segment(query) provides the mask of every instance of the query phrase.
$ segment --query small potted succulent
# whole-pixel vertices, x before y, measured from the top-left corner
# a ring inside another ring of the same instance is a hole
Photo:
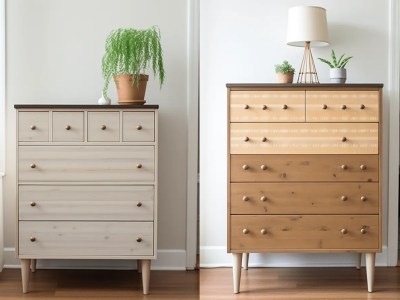
[[[345,54],[341,55],[341,56],[338,61],[335,53],[333,49],[332,50],[331,55],[332,61],[328,61],[328,60],[321,58],[317,58],[321,61],[325,63],[330,66],[330,81],[333,83],[345,83],[347,78],[347,73],[345,67],[349,61],[352,57],[353,56],[345,57]]]
[[[146,87],[149,76],[145,72],[150,68],[152,69],[154,76],[158,76],[161,87],[165,76],[163,61],[162,49],[160,41],[160,33],[158,27],[154,26],[148,29],[140,30],[129,28],[122,28],[112,31],[107,38],[105,48],[105,54],[102,60],[102,71],[105,82],[103,90],[103,98],[107,99],[107,93],[110,80],[113,77],[116,84],[118,96],[118,102],[121,104],[135,103],[133,104],[145,104],[144,100]]]
[[[275,65],[275,71],[277,75],[278,82],[281,83],[291,83],[293,82],[293,78],[295,71],[295,69],[289,64],[287,60],[284,60],[282,64],[279,64]]]

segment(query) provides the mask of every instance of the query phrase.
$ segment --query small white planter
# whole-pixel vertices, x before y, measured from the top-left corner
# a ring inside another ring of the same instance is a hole
[[[331,83],[335,83],[342,84],[346,82],[347,75],[346,73],[346,69],[344,68],[331,68],[330,71],[330,79]]]

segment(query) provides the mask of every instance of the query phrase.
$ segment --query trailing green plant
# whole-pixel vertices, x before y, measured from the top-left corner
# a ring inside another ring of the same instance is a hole
[[[295,68],[293,68],[293,66],[289,64],[287,60],[284,60],[282,64],[279,64],[275,65],[275,72],[278,73],[293,73],[295,72]]]
[[[349,61],[353,56],[351,56],[344,58],[345,54],[341,55],[341,56],[338,61],[335,53],[333,49],[332,50],[331,54],[332,62],[322,58],[317,58],[321,61],[325,63],[331,67],[332,68],[345,68],[345,67]]]
[[[147,69],[151,68],[153,72],[154,76],[158,76],[161,88],[164,81],[165,75],[163,60],[163,54],[160,40],[161,38],[159,29],[156,25],[148,29],[140,30],[129,28],[120,28],[112,31],[108,36],[106,40],[105,51],[102,61],[102,68],[103,76],[105,81],[102,95],[107,96],[107,92],[111,78],[115,75],[126,74],[133,74],[133,84],[139,84],[140,74],[143,74]]]

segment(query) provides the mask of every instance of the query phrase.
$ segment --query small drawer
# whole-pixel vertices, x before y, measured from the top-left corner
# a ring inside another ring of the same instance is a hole
[[[99,221],[103,220],[112,221],[153,221],[154,217],[154,186],[147,185],[143,186],[105,185],[87,185],[83,186],[59,185],[19,185],[19,220],[76,220]]]
[[[18,140],[25,142],[36,142],[49,141],[49,112],[18,112]]]
[[[84,112],[53,112],[53,141],[58,142],[84,142]]]
[[[230,91],[230,121],[233,122],[305,122],[305,91]]]
[[[233,251],[256,252],[301,251],[301,250],[312,251],[336,250],[340,251],[359,250],[380,250],[379,239],[379,216],[375,215],[349,215],[345,216],[341,215],[320,216],[298,215],[278,215],[276,216],[231,216],[231,241],[230,249]]]
[[[330,181],[335,182],[349,181],[378,182],[379,178],[379,155],[231,155],[231,182],[285,182],[298,181],[302,182],[313,181]]]
[[[83,222],[71,221],[67,222],[61,221],[19,221],[19,255],[23,257],[32,255],[36,258],[67,258],[91,256],[118,256],[153,255],[153,222]]]
[[[307,122],[379,122],[379,107],[380,91],[306,91],[306,118]]]
[[[120,141],[120,132],[119,134],[120,127],[119,116],[119,112],[88,112],[88,142],[113,142]]]
[[[232,183],[230,193],[230,202],[231,214],[263,214],[267,215],[280,214],[379,214],[379,187],[378,183]]]
[[[123,141],[128,142],[150,142],[154,141],[154,130],[155,126],[154,119],[154,112],[123,112]]]

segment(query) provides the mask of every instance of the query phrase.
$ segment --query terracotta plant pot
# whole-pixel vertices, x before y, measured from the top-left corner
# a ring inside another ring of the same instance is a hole
[[[277,73],[278,84],[279,83],[292,83],[293,81],[293,79],[294,73]]]
[[[115,75],[114,78],[116,85],[118,97],[118,104],[144,104],[146,100],[144,100],[147,83],[149,76],[144,74],[140,74],[139,85],[137,82],[133,82],[133,76],[130,74],[123,74],[119,75]]]

